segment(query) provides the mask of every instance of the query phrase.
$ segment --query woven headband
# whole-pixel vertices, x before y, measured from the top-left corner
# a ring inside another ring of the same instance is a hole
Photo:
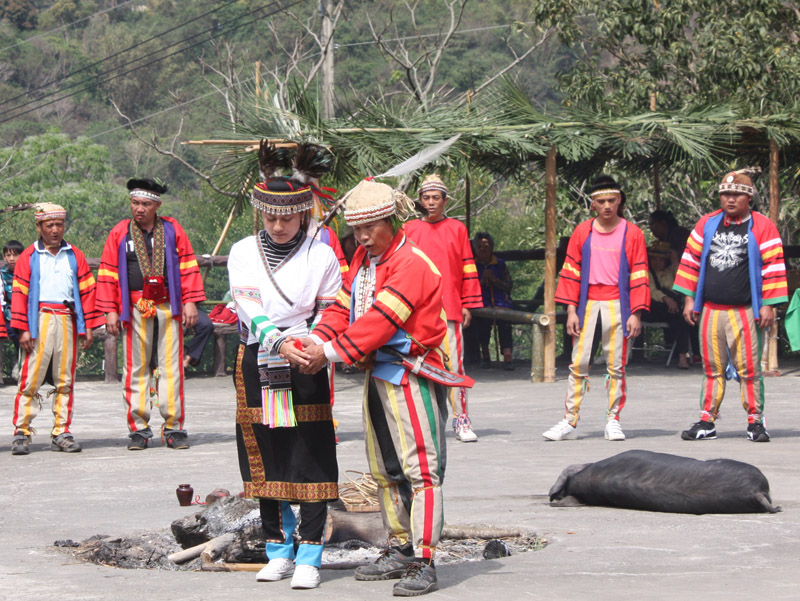
[[[611,194],[621,194],[621,190],[617,188],[607,188],[605,189],[597,190],[589,194],[590,198],[593,198],[597,196]]]
[[[157,202],[161,202],[160,195],[152,192],[140,189],[131,190],[129,194],[130,198],[137,197],[149,199]]]
[[[43,222],[48,220],[57,219],[66,219],[66,213],[65,209],[60,211],[51,211],[47,212],[35,213],[35,223]]]

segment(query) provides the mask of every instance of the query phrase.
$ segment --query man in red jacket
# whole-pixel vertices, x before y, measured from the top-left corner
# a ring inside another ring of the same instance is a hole
[[[92,329],[103,325],[102,316],[95,308],[95,281],[82,252],[64,241],[66,211],[59,205],[44,202],[36,207],[35,218],[39,239],[19,255],[14,274],[10,325],[18,331],[22,360],[13,418],[15,433],[11,451],[13,455],[28,455],[32,431],[31,422],[39,411],[41,398],[38,392],[48,374],[54,386],[53,405],[54,424],[51,433],[51,450],[72,453],[82,451],[70,432],[73,407],[73,386],[77,357],[77,340],[82,338],[82,350],[88,350],[93,342]]]
[[[440,347],[447,331],[442,301],[442,279],[434,263],[397,228],[391,217],[407,214],[413,204],[408,197],[384,184],[364,180],[346,196],[345,219],[360,243],[335,303],[327,309],[309,339],[304,340],[306,356],[300,368],[311,374],[325,366],[326,361],[341,362],[368,370],[363,413],[369,466],[379,488],[379,500],[385,526],[397,544],[384,550],[376,562],[356,569],[356,580],[400,579],[392,591],[395,596],[416,596],[434,591],[438,588],[433,558],[443,525],[442,485],[446,458],[444,428],[446,405],[443,388],[435,378],[443,373],[444,354]],[[413,369],[398,363],[398,356],[403,356],[413,364]]]
[[[587,390],[592,343],[598,317],[601,321],[603,347],[607,360],[608,407],[606,413],[605,438],[612,441],[626,440],[619,422],[619,414],[626,402],[626,366],[629,342],[641,333],[641,312],[649,308],[650,298],[648,268],[645,239],[641,229],[621,216],[625,198],[620,186],[612,177],[603,175],[593,181],[589,194],[597,216],[578,225],[569,240],[565,261],[560,273],[555,300],[567,306],[566,334],[574,337],[564,419],[542,434],[545,439],[556,441],[575,438],[580,405]]]
[[[763,333],[775,322],[775,305],[789,300],[782,244],[777,228],[767,217],[749,208],[755,187],[746,173],[730,172],[724,177],[719,187],[720,209],[702,217],[695,226],[687,242],[673,287],[677,291],[685,294],[683,316],[690,325],[700,322],[700,343],[704,373],[700,399],[700,420],[681,434],[683,440],[716,439],[715,423],[725,392],[726,372],[729,362],[734,366],[740,381],[741,401],[747,413],[747,438],[754,442],[769,442],[770,437],[764,426],[764,387],[760,364]]]
[[[404,228],[408,237],[420,247],[434,262],[442,275],[444,307],[447,319],[448,331],[444,346],[451,371],[461,374],[465,373],[463,361],[464,354],[462,329],[469,326],[471,319],[470,309],[483,307],[482,293],[467,229],[461,222],[443,215],[449,192],[439,175],[433,174],[425,178],[419,190],[419,200],[426,213],[425,217],[408,222]],[[472,429],[468,409],[467,389],[463,388],[450,388],[448,393],[454,417],[453,424],[457,440],[464,442],[475,442],[478,438]]]
[[[97,308],[105,314],[107,332],[115,336],[123,334],[123,397],[129,431],[128,450],[144,450],[153,434],[149,422],[150,414],[151,360],[155,358],[160,378],[159,410],[164,420],[164,437],[168,447],[178,449],[189,448],[188,435],[184,429],[183,348],[183,329],[193,327],[197,321],[197,304],[205,299],[202,280],[191,244],[184,230],[175,219],[157,215],[166,186],[152,179],[132,179],[127,182],[133,218],[121,221],[111,230],[105,245],[98,274]]]

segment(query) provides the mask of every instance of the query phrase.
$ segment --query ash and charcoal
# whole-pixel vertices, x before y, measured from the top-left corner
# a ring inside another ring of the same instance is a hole
[[[257,502],[229,496],[207,506],[204,511],[176,520],[169,530],[151,531],[127,537],[97,535],[78,543],[69,540],[56,542],[55,546],[81,560],[119,568],[170,570],[210,570],[245,569],[242,564],[261,564],[265,562],[264,539]],[[501,530],[483,526],[446,528],[437,550],[437,564],[449,564],[499,558],[542,548],[546,542],[532,533]],[[340,511],[334,504],[329,513],[328,539],[323,554],[323,569],[351,569],[377,559],[381,544],[376,544],[375,536],[356,536],[376,529],[381,537],[383,531],[379,514],[356,514]],[[197,549],[196,554],[176,560],[176,555],[189,548]],[[213,542],[223,540],[225,544],[201,555],[200,549],[208,549]]]

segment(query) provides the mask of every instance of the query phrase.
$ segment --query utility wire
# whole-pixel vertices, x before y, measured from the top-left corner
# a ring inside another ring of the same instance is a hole
[[[31,41],[57,32],[97,16],[123,7],[133,2],[135,0],[127,0],[110,8],[109,8],[98,11],[80,19],[53,29],[19,41],[4,48],[0,48],[0,53]]]
[[[179,29],[195,21],[205,17],[225,7],[238,1],[239,0],[229,0],[218,7],[206,12],[180,24],[148,38],[104,58],[64,75],[44,83],[37,87],[26,91],[12,98],[0,102],[0,106],[8,103],[41,89],[85,71],[150,42]],[[37,102],[45,98],[59,92],[54,92],[41,98],[30,102]],[[8,110],[14,110],[26,106],[31,103],[26,103]],[[181,44],[189,38],[185,38],[173,45]],[[128,63],[120,66],[122,67],[127,66]],[[159,52],[163,48],[153,52]],[[135,59],[134,62],[141,59]],[[173,46],[169,45],[166,48]],[[150,55],[145,55],[145,58]]]
[[[158,116],[217,94],[216,90],[182,102],[178,105],[168,107],[123,124],[82,139],[93,140]],[[16,163],[15,167],[34,161],[38,161],[54,153],[66,148],[77,145],[79,141],[77,140]],[[454,34],[471,33],[481,31],[511,27],[513,24],[502,25],[460,30],[455,31]],[[227,90],[254,81],[255,76],[221,88]],[[418,36],[410,36],[402,38],[387,39],[386,41],[397,41],[422,37],[434,37],[440,34],[423,34]],[[379,43],[372,39],[371,41],[342,44],[338,47],[348,47]],[[24,174],[24,170],[7,178],[0,183],[8,182]],[[321,52],[306,56],[306,60],[319,56]],[[526,25],[532,22],[520,23]]]
[[[170,57],[187,51],[195,47],[206,43],[209,39],[202,39],[197,42],[184,47],[146,63],[116,74],[103,80],[99,80],[99,78],[117,69],[116,68],[108,71],[93,79],[96,79],[88,85],[71,93],[60,96],[48,102],[34,106],[24,111],[19,112],[0,120],[0,125],[29,113],[40,109],[83,92],[154,64],[162,61]],[[231,33],[241,28],[249,25],[263,18],[272,16],[298,3],[303,0],[298,0],[285,7],[282,6],[256,18],[228,29],[216,32],[220,35]],[[269,5],[254,10],[230,21],[236,21],[271,8]],[[17,110],[41,101],[34,101],[17,106],[10,110]],[[154,53],[150,54],[122,65],[118,69],[133,64]],[[92,77],[79,83],[66,87],[68,89],[88,83]],[[186,40],[162,48],[157,52],[177,46],[187,41]],[[200,35],[217,30],[213,27],[200,33]],[[55,95],[54,93],[43,97],[45,98]]]

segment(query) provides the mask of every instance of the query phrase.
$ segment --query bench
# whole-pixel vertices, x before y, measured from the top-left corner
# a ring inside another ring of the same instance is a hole
[[[227,375],[226,367],[227,335],[238,333],[238,324],[226,324],[214,323],[214,329],[213,336],[214,342],[212,375],[216,377],[222,377]],[[118,370],[117,349],[118,337],[108,335],[104,326],[93,331],[94,340],[103,340],[104,348],[104,382],[109,383],[118,382]]]

